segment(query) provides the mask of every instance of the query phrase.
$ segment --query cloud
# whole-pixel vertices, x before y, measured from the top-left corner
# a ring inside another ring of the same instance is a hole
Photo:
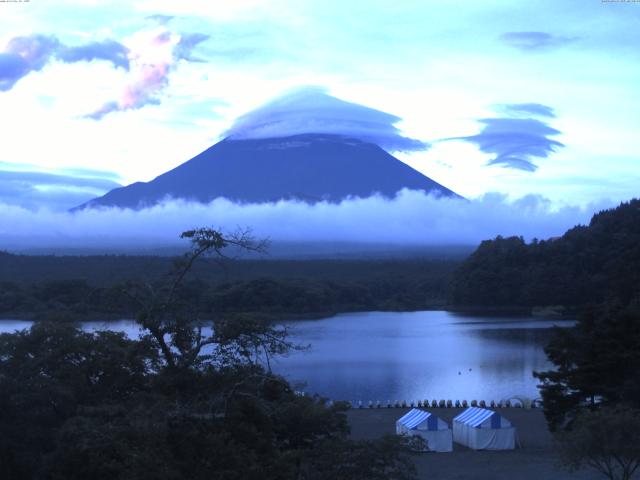
[[[547,137],[562,133],[535,119],[490,118],[480,120],[485,126],[479,134],[466,137],[460,137],[460,139],[476,144],[485,153],[497,154],[487,163],[491,165],[498,165],[521,170],[534,171],[538,168],[532,157],[546,158],[558,148],[565,145]]]
[[[101,60],[105,60],[111,62],[116,67],[120,67],[127,70],[129,69],[128,49],[123,45],[118,42],[111,40],[106,40],[101,42],[93,42],[83,45],[75,47],[64,47],[57,53],[57,57],[64,62],[68,63],[84,61]]]
[[[0,91],[6,91],[11,89],[18,80],[27,74],[30,70],[29,64],[19,55],[7,53],[0,53]]]
[[[77,205],[77,201],[85,201],[119,186],[113,179],[113,174],[102,175],[97,171],[86,170],[82,173],[83,169],[67,169],[68,175],[62,168],[60,173],[53,173],[37,171],[13,170],[0,170],[0,204],[11,205],[33,210],[46,207],[53,211],[58,210],[65,210]],[[4,165],[8,166],[12,165],[0,162],[0,166]],[[78,173],[71,174],[74,170]]]
[[[21,172],[27,174],[49,174],[59,176],[68,176],[72,178],[95,179],[101,179],[117,181],[122,177],[116,173],[111,171],[80,167],[60,167],[52,170],[35,164],[10,162],[0,161],[0,171],[9,172]]]
[[[461,140],[476,144],[482,152],[496,155],[486,164],[532,172],[539,167],[534,163],[537,158],[546,158],[564,145],[558,141],[548,138],[562,133],[540,120],[526,117],[531,115],[555,118],[555,113],[551,107],[536,103],[522,103],[520,104],[506,104],[498,105],[497,109],[507,114],[511,118],[487,118],[479,120],[484,126],[480,133],[470,136],[449,138],[444,140]]]
[[[39,71],[44,67],[60,45],[59,41],[53,36],[37,35],[14,37],[8,42],[3,52],[0,53],[0,91],[6,91],[11,89],[15,84],[19,80],[32,71]]]
[[[188,61],[193,62],[202,61],[193,57],[192,53],[196,46],[208,39],[208,35],[197,33],[177,34],[164,27],[138,32],[131,40],[132,47],[129,54],[131,69],[128,82],[120,96],[117,100],[108,101],[95,111],[86,116],[95,120],[101,120],[105,115],[115,112],[139,109],[145,106],[160,103],[159,95],[169,82],[169,73],[175,68],[179,61]]]
[[[511,202],[502,194],[489,194],[472,201],[431,196],[418,191],[403,190],[393,199],[378,197],[346,200],[338,204],[322,202],[313,205],[294,201],[260,204],[237,204],[221,198],[207,204],[171,201],[140,211],[113,208],[84,210],[73,213],[56,213],[46,209],[32,211],[14,206],[0,205],[0,249],[45,247],[132,248],[176,245],[178,236],[184,230],[201,226],[235,230],[238,226],[251,227],[258,238],[269,237],[274,244],[284,242],[343,242],[379,245],[416,246],[443,245],[471,245],[498,235],[523,235],[526,239],[556,237],[576,224],[587,223],[594,212],[611,205],[605,202],[583,208],[569,207],[554,209],[549,201],[539,196],[530,195]]]
[[[65,167],[58,170],[61,172],[59,173],[69,175],[76,178],[79,177],[91,179],[93,178],[109,180],[116,182],[120,180],[120,175],[114,172],[107,171],[81,167]]]
[[[80,187],[88,187],[101,189],[105,190],[115,188],[121,186],[113,181],[97,178],[87,178],[39,172],[9,171],[4,171],[0,170],[0,181],[8,182],[6,181],[22,182],[51,185],[64,185]]]
[[[145,16],[146,20],[157,23],[161,25],[165,25],[175,18],[174,16],[169,15],[157,14],[153,14],[155,15],[150,15],[146,17]]]
[[[61,45],[55,36],[49,36],[38,34],[33,34],[35,35],[14,37],[10,39],[5,48],[5,53],[18,55],[24,59],[30,66],[31,70],[39,70],[44,67],[51,57]]]
[[[37,34],[12,38],[0,55],[0,91],[8,91],[22,78],[32,72],[40,70],[50,63],[56,61],[67,63],[88,62],[99,60],[110,62],[115,68],[122,68],[128,72],[127,82],[119,98],[104,103],[101,107],[86,116],[97,120],[112,112],[138,109],[146,105],[160,103],[159,94],[168,84],[168,74],[181,61],[197,62],[201,60],[193,56],[193,50],[200,44],[208,39],[208,35],[197,33],[176,34],[163,26],[155,28],[137,32],[126,45],[114,40],[95,41],[75,46],[64,45],[56,37]],[[169,18],[157,18],[154,20],[162,25],[168,23]]]
[[[576,41],[577,37],[568,37],[556,36],[549,33],[536,31],[521,31],[517,32],[506,32],[500,36],[500,40],[510,46],[527,52],[547,50],[565,45]]]
[[[533,115],[552,118],[555,118],[556,116],[552,107],[537,103],[521,103],[519,104],[506,104],[498,105],[497,108],[507,114],[518,116],[525,115]]]
[[[129,62],[127,56],[128,50],[121,44],[112,40],[98,41],[72,47],[63,45],[56,37],[38,34],[14,37],[7,44],[3,52],[0,52],[0,91],[8,91],[22,78],[31,72],[38,71],[45,67],[50,62],[56,60],[66,63],[74,63],[84,61],[103,60],[111,62],[116,67],[129,68]]]
[[[139,67],[135,78],[125,89],[118,101],[110,101],[103,104],[100,108],[85,117],[96,120],[100,120],[106,115],[113,112],[139,109],[147,105],[158,105],[160,102],[156,95],[169,83],[167,78],[169,70],[168,64],[157,64],[153,65],[143,65]]]
[[[210,38],[210,36],[202,33],[191,33],[189,34],[182,34],[174,52],[176,58],[194,62],[201,62],[202,60],[192,56],[193,49],[199,44]]]
[[[426,142],[406,137],[395,126],[401,119],[393,115],[361,105],[340,100],[327,94],[327,90],[321,87],[302,87],[290,91],[237,119],[233,125],[224,135],[234,139],[273,138],[312,133],[334,134],[343,135],[374,143],[387,150],[394,151],[411,151],[426,150],[429,146]]]

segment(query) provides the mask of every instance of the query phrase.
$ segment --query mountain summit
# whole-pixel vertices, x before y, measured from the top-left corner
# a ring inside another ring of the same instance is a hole
[[[105,195],[81,205],[78,209],[106,206],[138,209],[148,207],[170,198],[207,203],[219,197],[242,203],[259,203],[290,199],[312,202],[327,201],[336,202],[349,197],[367,197],[377,194],[392,198],[401,189],[419,190],[444,196],[458,195],[405,164],[375,144],[347,136],[326,134],[302,134],[286,137],[259,139],[224,139],[190,160],[146,183],[140,182],[112,190]]]

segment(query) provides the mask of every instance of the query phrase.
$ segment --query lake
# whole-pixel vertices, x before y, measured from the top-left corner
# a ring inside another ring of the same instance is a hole
[[[531,372],[552,368],[543,351],[554,325],[565,327],[572,326],[574,321],[535,319],[528,317],[481,317],[442,311],[417,312],[370,312],[341,314],[327,319],[286,322],[294,342],[310,346],[306,351],[295,352],[274,362],[273,368],[294,383],[307,382],[298,389],[336,399],[364,402],[413,401],[428,399],[502,400],[517,396],[538,398],[537,382]],[[89,330],[105,328],[126,331],[131,337],[138,334],[137,326],[131,321],[113,322],[88,322],[82,325]],[[31,322],[0,320],[0,333],[29,327]]]
[[[538,398],[537,381],[532,375],[532,371],[552,368],[543,350],[554,325],[566,327],[574,325],[573,321],[534,319],[530,317],[480,317],[440,311],[418,312],[375,312],[342,314],[329,319],[288,323],[297,342],[312,345],[307,352],[297,352],[278,362],[275,368],[292,381],[307,381],[306,390],[334,398],[355,401],[381,401],[438,399],[499,400],[519,396]]]

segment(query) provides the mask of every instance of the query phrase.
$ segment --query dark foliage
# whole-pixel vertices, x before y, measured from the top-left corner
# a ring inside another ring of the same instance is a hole
[[[630,480],[640,465],[640,411],[635,409],[606,407],[596,411],[588,411],[583,413],[577,418],[574,426],[570,431],[564,432],[559,436],[562,458],[568,469],[574,471],[586,466],[597,471],[610,480]]]
[[[603,407],[626,406],[640,409],[640,385],[637,381],[640,362],[640,200],[636,199],[612,209],[594,215],[589,225],[575,227],[558,238],[526,244],[521,237],[501,238],[484,242],[454,273],[451,293],[453,303],[458,306],[507,307],[562,306],[580,314],[577,326],[571,329],[558,329],[545,350],[555,369],[534,374],[543,382],[540,386],[546,418],[552,430],[570,430],[579,416]]]
[[[323,452],[322,445],[343,444],[345,449],[363,449],[362,444],[350,442],[342,405],[327,406],[321,399],[296,395],[285,381],[250,363],[223,364],[217,367],[210,364],[176,370],[160,366],[159,352],[143,341],[128,340],[120,334],[105,332],[87,333],[67,324],[37,323],[29,331],[0,335],[0,463],[4,479],[50,478],[55,479],[117,478],[126,479],[281,479],[299,478],[296,472],[313,459],[316,451]],[[410,471],[390,453],[388,468],[402,472]]]
[[[454,305],[493,307],[511,307],[558,305],[579,308],[609,300],[625,304],[640,296],[640,200],[636,199],[612,209],[595,214],[588,226],[578,226],[568,231],[560,238],[532,242],[527,245],[521,237],[501,238],[483,242],[479,247],[455,272],[452,284],[451,298]]]
[[[414,478],[413,471],[413,461],[405,443],[407,440],[397,436],[387,435],[378,441],[348,442],[341,441],[335,442],[324,441],[319,447],[318,452],[311,457],[300,478],[306,480],[343,479],[356,480],[407,480]],[[402,470],[398,468],[399,464],[403,466]]]
[[[259,312],[277,318],[329,315],[337,312],[371,310],[417,310],[442,306],[446,301],[451,272],[458,263],[451,261],[409,260],[387,261],[239,261],[227,264],[222,268],[211,259],[204,258],[194,265],[190,277],[181,283],[175,294],[180,302],[190,304],[199,317],[206,318],[221,313],[248,313]],[[55,319],[61,316],[78,320],[120,318],[132,318],[140,306],[126,295],[123,286],[132,282],[156,286],[171,268],[171,261],[165,258],[123,257],[24,257],[5,254],[0,260],[0,292],[0,318],[18,318]],[[132,275],[128,279],[106,271],[105,263],[112,261],[114,271],[120,267]],[[15,270],[14,276],[5,270]],[[41,279],[25,281],[27,277]],[[26,269],[18,272],[18,267]]]
[[[640,409],[640,385],[637,380],[640,369],[640,310],[635,306],[619,307],[606,306],[587,312],[574,329],[558,329],[554,338],[546,348],[546,352],[556,369],[535,374],[542,382],[540,389],[543,397],[545,414],[551,429],[570,427],[577,415],[584,410],[592,410],[609,405],[627,405]]]
[[[137,318],[143,333],[140,340],[130,340],[122,334],[109,332],[87,333],[66,322],[37,323],[28,331],[0,335],[0,468],[3,479],[18,480],[36,479],[69,480],[99,479],[168,480],[180,479],[271,480],[388,478],[402,480],[414,478],[415,469],[404,441],[384,439],[379,442],[357,442],[349,439],[344,404],[328,404],[320,398],[297,395],[285,380],[271,373],[268,359],[296,347],[286,340],[286,330],[252,315],[217,315],[207,325],[198,320],[189,288],[185,288],[185,279],[197,259],[206,254],[222,255],[222,250],[232,245],[247,250],[263,248],[247,235],[225,236],[213,230],[201,229],[184,233],[191,240],[192,250],[176,262],[170,274],[156,283],[129,283],[121,290],[138,309]],[[77,294],[63,287],[41,289],[44,296],[63,302]],[[72,289],[83,287],[72,282]]]
[[[154,352],[143,342],[133,342],[120,333],[111,332],[85,333],[68,324],[38,323],[29,331],[0,335],[0,422],[2,433],[0,437],[0,458],[6,478],[32,478],[40,467],[41,460],[49,453],[56,441],[57,431],[84,406],[99,404],[108,405],[120,403],[145,390],[147,382],[146,377],[156,360]]]

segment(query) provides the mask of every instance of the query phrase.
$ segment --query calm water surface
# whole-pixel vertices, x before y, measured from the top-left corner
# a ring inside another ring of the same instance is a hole
[[[421,312],[373,312],[341,314],[335,317],[319,320],[287,322],[294,342],[310,346],[307,351],[293,353],[273,363],[274,369],[295,383],[305,382],[301,389],[335,399],[371,401],[441,399],[498,400],[519,396],[534,398],[539,397],[532,371],[551,368],[543,349],[553,326],[573,326],[573,321],[540,320],[529,317],[478,317],[439,311]],[[138,327],[131,321],[113,322],[87,322],[82,325],[89,330],[108,328],[125,331],[132,337],[138,334]],[[31,322],[0,320],[0,333],[28,327]]]
[[[551,368],[542,349],[550,337],[552,326],[571,326],[576,322],[512,317],[476,317],[440,311],[402,313],[388,312],[350,313],[323,320],[290,323],[294,339],[298,342],[311,345],[307,352],[298,352],[278,362],[275,368],[292,381],[306,381],[305,390],[338,399],[386,402],[390,400],[456,399],[499,400],[514,396],[539,397],[532,371]]]

